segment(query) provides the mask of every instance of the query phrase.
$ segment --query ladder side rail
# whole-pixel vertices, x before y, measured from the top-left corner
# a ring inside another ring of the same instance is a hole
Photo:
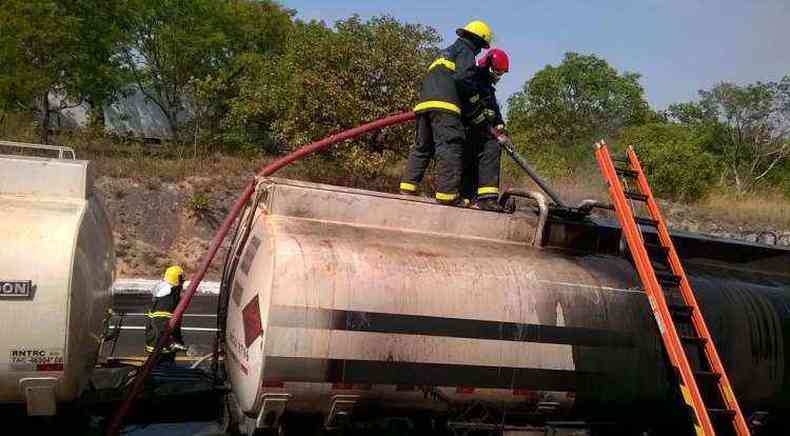
[[[631,165],[638,173],[637,181],[642,192],[647,195],[647,206],[653,219],[658,221],[657,231],[662,244],[669,249],[668,253],[669,263],[674,274],[680,278],[680,289],[686,304],[693,307],[692,314],[692,322],[695,329],[701,337],[708,339],[703,346],[707,358],[711,365],[713,371],[722,375],[718,385],[719,390],[728,408],[736,413],[734,422],[739,435],[749,435],[749,430],[732,389],[730,382],[703,317],[697,301],[673,244],[667,226],[662,217],[657,203],[632,145],[628,147],[627,153]]]
[[[703,402],[689,363],[673,321],[664,295],[646,251],[641,232],[636,224],[631,207],[626,199],[623,188],[620,182],[606,144],[602,141],[596,150],[597,159],[607,183],[615,208],[616,213],[621,224],[638,272],[646,291],[650,305],[672,365],[677,369],[681,378],[681,392],[685,401],[692,410],[696,419],[695,428],[697,435],[703,434],[710,436],[715,436],[713,426]]]

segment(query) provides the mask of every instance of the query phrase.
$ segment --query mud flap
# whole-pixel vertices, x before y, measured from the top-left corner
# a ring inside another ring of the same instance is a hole
[[[327,430],[333,430],[341,427],[348,422],[353,412],[353,410],[359,398],[359,395],[336,395],[332,397],[332,403],[325,421],[324,425]]]
[[[256,429],[267,429],[278,428],[280,425],[280,420],[286,409],[287,403],[291,396],[291,394],[283,393],[268,393],[263,395],[263,400],[261,409],[256,420]]]

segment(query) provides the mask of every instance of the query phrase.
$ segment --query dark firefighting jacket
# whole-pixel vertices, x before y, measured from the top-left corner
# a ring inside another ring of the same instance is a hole
[[[495,91],[494,82],[490,72],[487,67],[476,67],[473,78],[477,87],[477,93],[472,95],[462,103],[463,120],[466,125],[476,127],[484,124],[496,127],[504,124],[500,107],[496,98]]]
[[[426,76],[422,83],[420,102],[413,108],[416,113],[432,110],[440,110],[447,111],[461,115],[461,110],[462,101],[477,93],[477,86],[474,79],[475,71],[475,57],[480,49],[472,42],[464,38],[458,38],[452,45],[441,51],[439,55],[430,65]]]

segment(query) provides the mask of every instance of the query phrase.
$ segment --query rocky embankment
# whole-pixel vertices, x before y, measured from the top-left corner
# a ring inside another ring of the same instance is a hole
[[[178,182],[156,180],[143,183],[128,179],[111,178],[104,176],[97,181],[97,186],[104,199],[114,230],[118,277],[157,278],[167,266],[175,263],[183,265],[188,271],[194,271],[208,248],[210,239],[236,199],[245,181],[244,177],[190,177]],[[725,238],[785,246],[790,245],[790,229],[780,229],[756,222],[748,223],[727,223],[710,219],[705,211],[693,206],[665,202],[662,207],[673,228]],[[226,251],[224,246],[214,260],[207,279],[218,280]]]

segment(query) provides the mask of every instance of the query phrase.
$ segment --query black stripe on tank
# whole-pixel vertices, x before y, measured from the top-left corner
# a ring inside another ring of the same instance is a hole
[[[522,389],[541,390],[576,391],[582,383],[588,386],[595,381],[595,375],[591,373],[566,370],[558,370],[424,363],[385,361],[353,360],[266,356],[263,370],[264,382],[305,382],[328,383],[416,385],[431,386],[467,386],[480,388]]]
[[[287,306],[273,306],[270,314],[269,325],[278,327],[305,328],[432,336],[560,344],[603,347],[626,348],[634,346],[633,339],[626,334],[610,330],[575,327],[562,327],[546,325],[424,316],[341,310]]]

